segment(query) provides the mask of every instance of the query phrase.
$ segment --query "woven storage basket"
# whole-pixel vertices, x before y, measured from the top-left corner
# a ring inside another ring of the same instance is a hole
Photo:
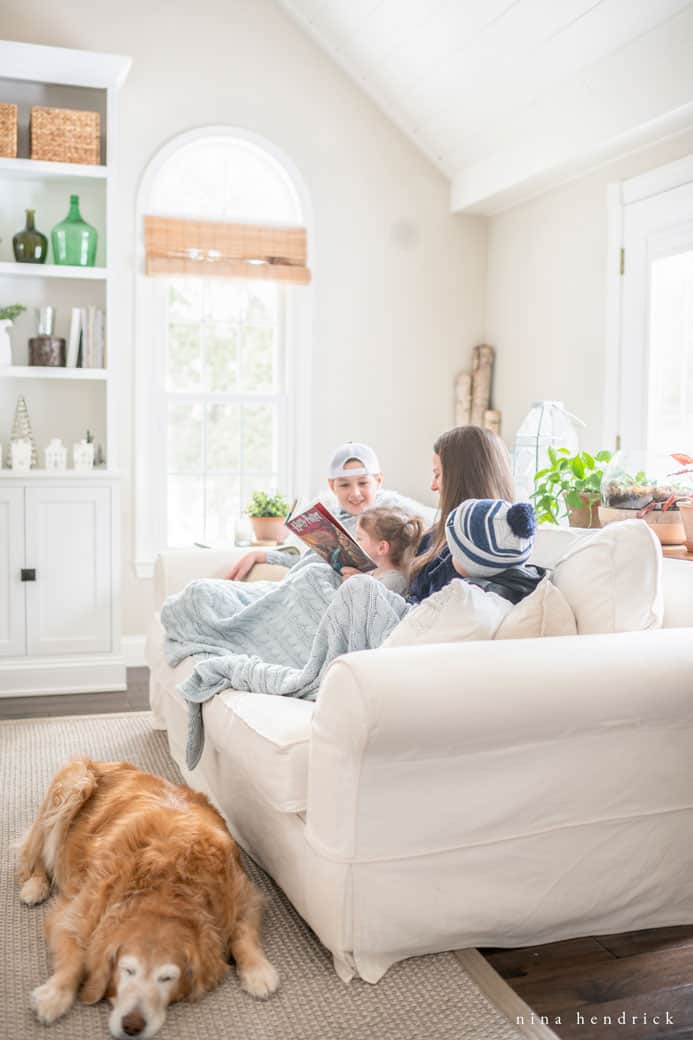
[[[17,154],[17,105],[8,103],[0,103],[0,157],[5,157],[16,158]]]
[[[31,159],[68,163],[100,164],[100,116],[97,112],[40,107],[36,106],[31,109]]]

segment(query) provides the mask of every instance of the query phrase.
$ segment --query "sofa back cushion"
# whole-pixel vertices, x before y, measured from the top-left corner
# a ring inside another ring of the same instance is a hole
[[[579,540],[556,565],[551,576],[554,584],[563,594],[575,614],[579,634],[637,631],[661,627],[663,615],[661,546],[649,526],[643,520],[630,520],[611,524]]]
[[[393,647],[492,639],[502,620],[510,610],[512,604],[493,593],[489,593],[460,579],[456,579],[412,609],[396,627],[384,643],[383,647]]]
[[[575,616],[569,604],[559,589],[546,577],[539,584],[533,592],[513,607],[502,621],[495,635],[495,639],[517,639],[577,635],[577,626]]]

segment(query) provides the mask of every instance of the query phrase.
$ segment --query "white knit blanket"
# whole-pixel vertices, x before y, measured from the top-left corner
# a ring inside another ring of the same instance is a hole
[[[202,703],[226,689],[314,699],[328,665],[341,654],[379,647],[409,609],[404,599],[370,576],[356,575],[344,583],[327,564],[317,563],[295,568],[284,581],[247,583],[216,580],[195,580],[182,592],[167,599],[160,616],[167,635],[165,647],[167,659],[172,667],[188,656],[204,654],[190,677],[178,687],[190,706],[186,756],[188,768],[194,768],[203,752]]]

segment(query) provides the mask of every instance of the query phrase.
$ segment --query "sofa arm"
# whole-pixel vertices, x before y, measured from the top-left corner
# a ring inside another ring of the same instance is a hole
[[[569,827],[586,814],[640,812],[644,804],[654,813],[691,800],[693,781],[689,744],[693,727],[693,641],[690,628],[650,632],[425,646],[362,652],[343,656],[331,666],[318,696],[312,731],[307,818],[309,839],[331,858],[360,860],[399,855],[420,855],[470,842],[498,840],[519,828],[551,827],[560,819]]]
[[[227,550],[192,548],[193,549],[170,550],[160,554],[156,559],[154,569],[154,610],[158,611],[166,598],[182,589],[193,580],[203,578],[224,578],[233,564],[248,552],[249,548],[231,548]],[[247,580],[279,580],[286,575],[286,567],[263,564],[256,564]]]

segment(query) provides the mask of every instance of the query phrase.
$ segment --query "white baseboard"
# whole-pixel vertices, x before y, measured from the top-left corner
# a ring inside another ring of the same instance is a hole
[[[125,661],[122,655],[81,655],[72,657],[0,659],[0,697],[68,694],[86,692],[122,691],[126,689]]]
[[[125,660],[126,667],[131,668],[146,666],[145,653],[145,645],[146,637],[143,635],[134,635],[121,637],[121,650]]]

